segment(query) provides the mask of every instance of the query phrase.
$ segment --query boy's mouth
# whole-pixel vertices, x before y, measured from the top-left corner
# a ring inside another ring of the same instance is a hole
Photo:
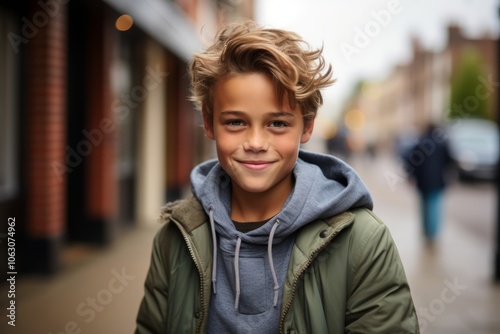
[[[264,161],[238,161],[246,168],[255,171],[260,171],[265,169],[272,164],[270,163],[272,162]]]

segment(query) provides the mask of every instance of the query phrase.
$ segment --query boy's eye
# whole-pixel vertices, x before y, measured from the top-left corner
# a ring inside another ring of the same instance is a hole
[[[226,122],[226,125],[233,126],[243,126],[244,124],[244,122],[240,120],[230,120]]]
[[[272,121],[270,124],[270,126],[276,128],[281,128],[286,127],[289,125],[285,122],[281,121]]]

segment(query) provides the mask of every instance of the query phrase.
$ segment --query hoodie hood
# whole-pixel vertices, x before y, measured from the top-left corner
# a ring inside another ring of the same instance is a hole
[[[274,242],[278,243],[306,224],[317,219],[327,218],[343,212],[352,208],[361,207],[372,209],[373,203],[370,195],[364,183],[353,169],[343,161],[333,156],[300,150],[298,159],[293,171],[295,178],[294,188],[282,209],[273,219],[281,222],[274,236]],[[206,212],[213,211],[213,217],[216,222],[216,231],[223,237],[236,241],[239,236],[244,242],[256,244],[267,244],[273,224],[266,224],[256,230],[246,233],[237,232],[230,219],[231,193],[230,179],[217,160],[210,160],[196,167],[191,174],[192,189],[194,194],[202,204]]]
[[[208,215],[212,232],[213,255],[212,272],[212,291],[214,295],[211,301],[208,323],[209,332],[243,332],[247,329],[253,332],[277,332],[277,328],[269,328],[269,324],[279,324],[280,310],[277,306],[282,292],[280,288],[284,281],[296,231],[305,225],[318,219],[331,217],[352,208],[361,207],[372,208],[372,201],[366,187],[353,169],[341,160],[332,156],[300,150],[298,159],[293,169],[295,180],[294,188],[284,204],[281,211],[262,226],[247,233],[237,231],[230,217],[231,209],[231,179],[216,159],[201,164],[193,169],[191,176],[193,194],[200,202]]]

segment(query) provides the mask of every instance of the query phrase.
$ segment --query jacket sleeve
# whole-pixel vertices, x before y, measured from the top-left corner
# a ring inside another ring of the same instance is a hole
[[[144,295],[138,312],[137,321],[136,334],[142,334],[165,333],[166,329],[165,317],[167,313],[168,301],[168,282],[165,273],[165,264],[162,252],[162,244],[164,245],[163,237],[165,228],[165,225],[154,238],[150,267],[145,281],[144,290]]]
[[[352,226],[355,230],[352,238],[360,238],[352,244],[359,246],[352,250],[352,255],[348,270],[349,278],[345,333],[419,333],[418,322],[409,287],[400,257],[393,240],[387,227],[368,210],[364,210],[361,214],[367,216]]]

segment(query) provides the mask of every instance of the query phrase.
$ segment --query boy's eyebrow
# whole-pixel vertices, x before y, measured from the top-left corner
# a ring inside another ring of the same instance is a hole
[[[280,117],[293,118],[297,117],[293,114],[288,112],[281,111],[277,111],[279,112],[270,112],[269,115],[273,117]]]
[[[293,114],[288,112],[281,111],[278,111],[274,112],[270,112],[265,115],[272,117],[278,117],[293,118],[297,117]],[[223,111],[219,114],[222,116],[233,116],[242,117],[246,115],[247,113],[240,111],[226,110],[228,111]]]
[[[228,111],[222,111],[220,114],[220,116],[240,116],[240,117],[245,115],[245,113],[240,111],[226,110]]]

